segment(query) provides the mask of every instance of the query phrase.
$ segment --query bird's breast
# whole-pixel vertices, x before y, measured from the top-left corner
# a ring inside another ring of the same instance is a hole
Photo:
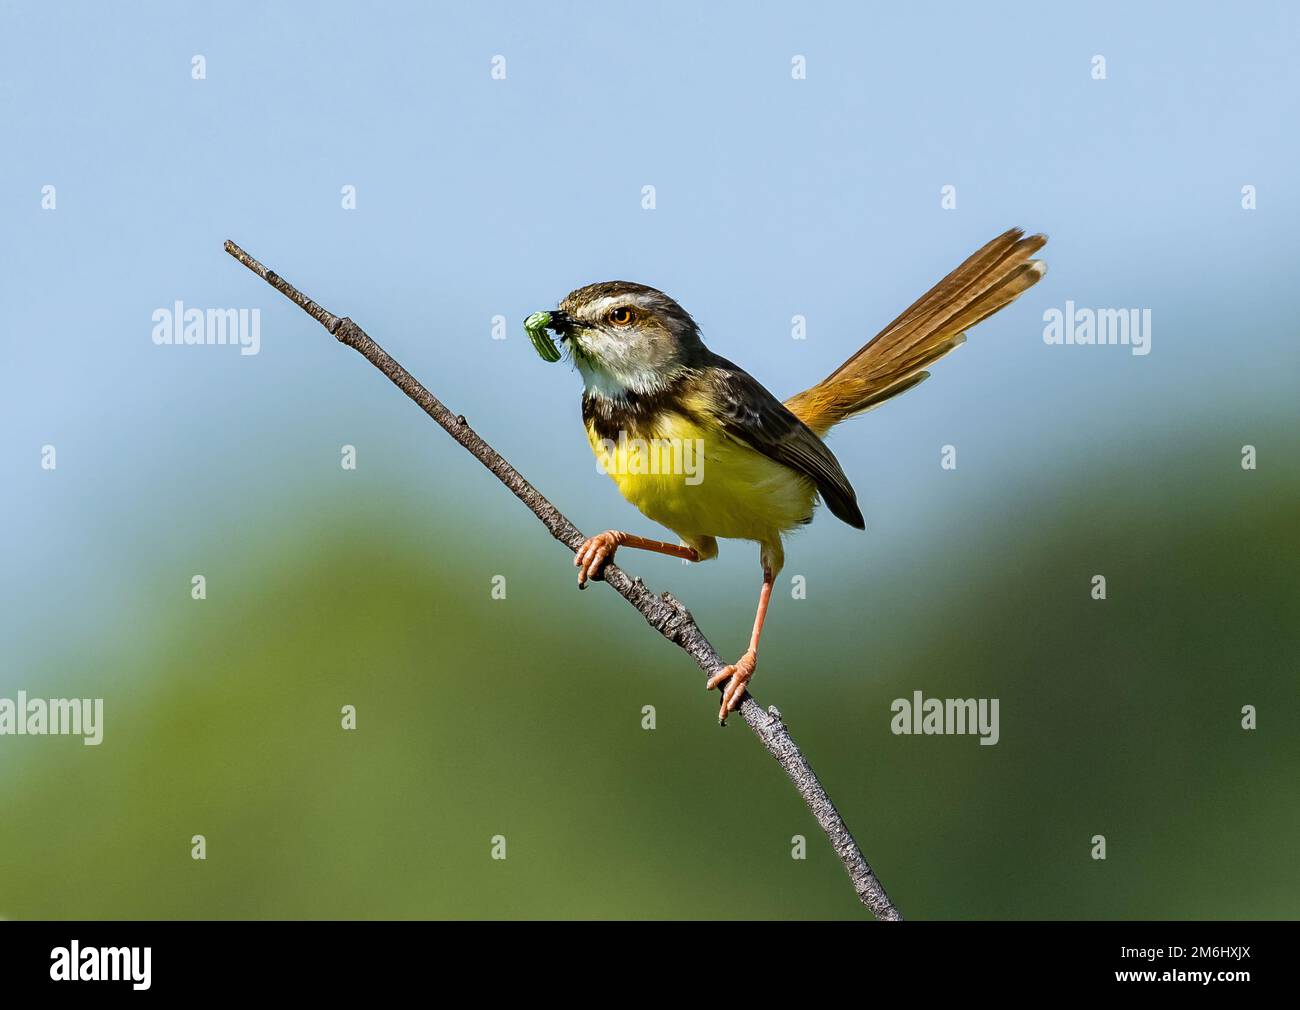
[[[587,396],[583,411],[588,437],[599,471],[609,475],[625,498],[647,516],[686,538],[711,536],[766,541],[810,518],[817,493],[811,480],[727,435],[722,429],[687,412],[672,398],[636,397],[629,400],[594,402]]]

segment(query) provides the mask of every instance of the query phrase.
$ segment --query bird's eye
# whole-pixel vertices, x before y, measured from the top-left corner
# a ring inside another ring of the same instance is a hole
[[[622,306],[612,309],[608,315],[609,322],[616,326],[623,327],[629,326],[635,320],[635,315],[632,309],[626,306]]]

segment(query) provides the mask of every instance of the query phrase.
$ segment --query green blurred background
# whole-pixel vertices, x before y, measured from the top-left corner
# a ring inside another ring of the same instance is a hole
[[[494,494],[501,535],[488,541],[464,512],[434,516],[405,499],[372,499],[347,477],[286,501],[260,522],[259,539],[208,555],[209,600],[192,602],[159,557],[143,569],[154,587],[132,614],[94,643],[71,636],[51,648],[43,685],[75,694],[82,684],[60,673],[91,649],[110,684],[105,742],[97,749],[53,738],[8,748],[21,764],[0,789],[6,916],[461,917],[862,916],[840,866],[787,780],[739,721],[719,730],[696,668],[603,585],[579,596],[566,553],[466,455],[429,424],[429,458],[475,493]],[[1217,463],[1168,456],[1157,467],[1098,465],[1085,486],[1028,479],[984,514],[996,520],[934,531],[915,556],[880,564],[846,562],[808,575],[808,599],[777,598],[755,688],[760,701],[778,706],[900,907],[911,917],[1247,917],[1296,915],[1297,769],[1294,560],[1300,541],[1294,518],[1273,504],[1300,491],[1261,472],[1232,475],[1231,445]],[[666,560],[627,556],[627,567],[679,592],[724,653],[742,647],[751,604],[748,565],[736,565],[734,592]],[[919,688],[934,697],[999,696],[1001,742],[981,748],[974,737],[893,737],[890,702]],[[1095,568],[1108,574],[1109,599],[1090,600],[1087,583]],[[207,861],[189,859],[191,834],[207,836]],[[1241,705],[1258,707],[1259,730],[1240,729]],[[1107,836],[1107,861],[1089,859],[1092,834]],[[358,729],[340,729],[342,705],[358,707]],[[507,837],[507,860],[488,858],[495,834]],[[808,836],[807,860],[790,858],[795,834]],[[641,706],[656,706],[657,729],[641,729]],[[506,574],[506,600],[491,598],[492,575]],[[1294,451],[1294,435],[1277,430],[1269,444]]]

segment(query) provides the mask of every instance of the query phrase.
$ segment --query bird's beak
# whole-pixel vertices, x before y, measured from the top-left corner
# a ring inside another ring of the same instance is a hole
[[[546,328],[553,331],[562,339],[566,338],[575,325],[574,320],[565,313],[559,310],[555,310],[549,313],[550,318]]]

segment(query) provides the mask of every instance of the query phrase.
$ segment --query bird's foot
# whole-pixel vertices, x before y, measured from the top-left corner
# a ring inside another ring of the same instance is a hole
[[[725,667],[708,680],[706,687],[709,691],[729,680],[724,690],[719,716],[719,723],[724,725],[728,714],[738,707],[746,691],[746,686],[752,677],[756,667],[756,653],[750,649],[734,664]]]
[[[616,549],[626,539],[626,534],[619,531],[609,530],[588,538],[577,551],[574,564],[579,569],[577,581],[579,590],[585,589],[588,580],[601,580],[604,566],[613,559]]]

